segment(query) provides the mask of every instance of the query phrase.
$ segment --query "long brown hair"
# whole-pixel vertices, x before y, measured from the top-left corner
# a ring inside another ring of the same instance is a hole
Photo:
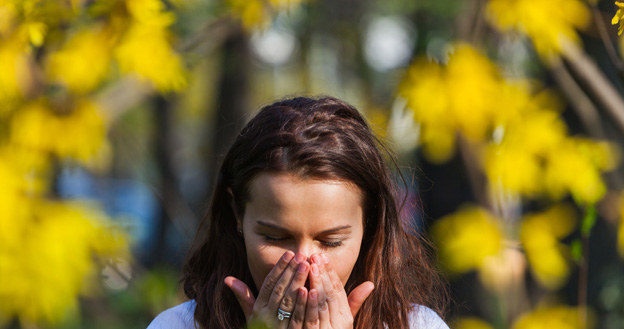
[[[246,282],[256,295],[257,291],[248,267],[243,237],[238,234],[234,211],[243,213],[248,196],[248,184],[258,173],[266,171],[294,173],[304,178],[337,179],[352,182],[360,188],[364,196],[364,234],[359,256],[345,288],[348,293],[359,284],[368,280],[375,284],[375,289],[362,306],[355,319],[355,328],[374,328],[409,329],[408,315],[416,304],[425,305],[442,314],[444,306],[444,286],[429,257],[430,248],[407,220],[400,218],[400,201],[395,184],[381,151],[386,149],[374,135],[365,120],[354,107],[338,99],[329,97],[317,99],[300,97],[277,102],[263,108],[243,129],[228,152],[219,171],[209,211],[202,224],[183,270],[183,280],[185,294],[196,301],[195,319],[200,326],[207,329],[242,328],[245,324],[245,317],[233,294],[223,282],[225,276],[232,275]]]

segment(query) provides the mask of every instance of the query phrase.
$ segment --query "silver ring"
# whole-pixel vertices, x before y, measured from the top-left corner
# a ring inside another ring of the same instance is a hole
[[[277,316],[278,320],[282,321],[291,317],[292,313],[288,312],[285,311],[280,308],[278,308]]]

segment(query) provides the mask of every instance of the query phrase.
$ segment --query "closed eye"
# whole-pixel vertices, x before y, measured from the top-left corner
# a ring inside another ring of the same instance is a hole
[[[287,239],[286,237],[282,237],[267,235],[262,235],[265,240],[268,241],[278,242],[279,241],[283,241]]]
[[[289,239],[288,237],[279,236],[275,236],[264,234],[262,234],[262,236],[265,241],[272,242],[283,242]],[[318,240],[321,244],[323,247],[332,248],[342,246],[343,242],[341,241],[330,241]]]
[[[331,241],[333,242],[327,241],[321,241],[321,242],[324,246],[332,248],[334,247],[338,247],[342,245],[342,241]]]

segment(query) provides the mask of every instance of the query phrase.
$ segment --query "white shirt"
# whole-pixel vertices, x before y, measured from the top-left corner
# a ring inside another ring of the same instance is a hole
[[[195,329],[194,314],[196,304],[194,300],[191,300],[164,311],[157,316],[146,329]],[[424,306],[416,305],[413,310],[409,315],[410,328],[415,329],[449,329],[446,323],[432,310]]]

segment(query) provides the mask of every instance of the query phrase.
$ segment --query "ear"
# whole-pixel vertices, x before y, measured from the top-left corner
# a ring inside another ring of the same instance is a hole
[[[242,217],[237,208],[234,195],[232,190],[228,186],[227,191],[227,193],[229,197],[229,204],[234,215],[237,223],[237,231],[242,234]]]

